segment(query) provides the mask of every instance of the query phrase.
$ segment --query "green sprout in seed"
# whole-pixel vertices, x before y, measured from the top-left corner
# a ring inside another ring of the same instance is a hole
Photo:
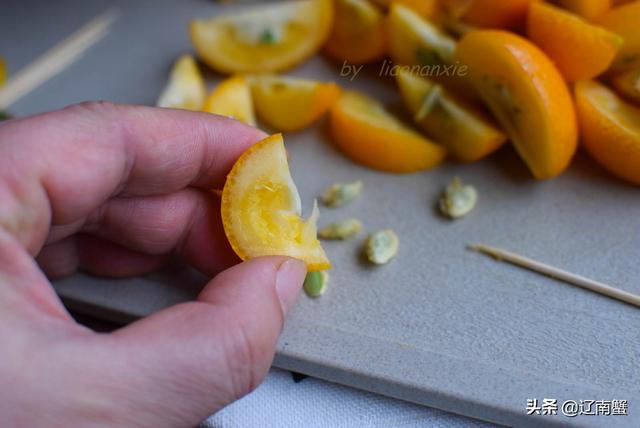
[[[260,39],[260,43],[265,44],[272,44],[276,43],[276,38],[275,34],[272,29],[267,29],[261,34]]]

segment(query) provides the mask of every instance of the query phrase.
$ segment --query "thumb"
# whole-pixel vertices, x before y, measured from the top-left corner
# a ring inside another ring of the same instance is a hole
[[[196,424],[210,414],[251,391],[261,382],[270,367],[286,313],[294,302],[307,272],[304,263],[297,260],[283,257],[263,257],[244,262],[221,273],[206,286],[196,301],[175,306],[154,314],[104,338],[108,343],[100,365],[110,399],[116,400],[114,412],[136,415],[135,425],[147,426],[184,426]]]

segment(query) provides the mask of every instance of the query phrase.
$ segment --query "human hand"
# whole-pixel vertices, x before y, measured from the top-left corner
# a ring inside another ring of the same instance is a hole
[[[202,113],[96,103],[86,103],[48,114],[0,123],[0,426],[151,426],[155,427],[190,426],[253,389],[262,379],[269,368],[287,309],[294,303],[306,272],[303,262],[283,257],[266,257],[248,261],[224,270],[238,261],[227,242],[221,225],[219,199],[209,190],[222,187],[227,173],[238,156],[264,134],[232,120]],[[159,268],[171,253],[210,276],[218,275],[206,285],[196,301],[173,306],[107,335],[95,333],[75,323],[62,305],[46,277],[64,276],[80,269],[100,275],[125,276],[140,274]]]

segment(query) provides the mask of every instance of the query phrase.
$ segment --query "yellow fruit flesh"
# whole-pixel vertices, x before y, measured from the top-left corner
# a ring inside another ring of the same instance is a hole
[[[458,44],[457,57],[469,67],[469,77],[485,102],[509,137],[536,179],[550,178],[559,174],[568,166],[577,146],[577,128],[574,105],[566,84],[556,67],[534,44],[513,33],[497,30],[483,30],[466,34]]]
[[[347,61],[353,64],[358,64],[370,62],[380,59],[384,56],[386,45],[386,36],[384,16],[381,11],[366,0],[335,0],[335,17],[332,31],[323,51],[335,59],[341,61]]]
[[[280,131],[293,132],[304,128],[310,125],[327,111],[339,96],[340,91],[337,85],[333,83],[327,83],[304,79],[272,75],[263,75],[252,78],[252,94],[257,115],[266,124]]]
[[[633,2],[612,8],[596,19],[596,23],[621,36],[624,41],[621,49],[620,49],[612,67],[615,70],[626,70],[640,67],[640,33],[639,29],[640,21],[640,1],[633,1]]]
[[[198,54],[211,68],[223,73],[262,72],[280,71],[291,67],[315,53],[326,40],[329,34],[333,18],[333,7],[332,0],[301,0],[256,6],[241,13],[219,16],[210,20],[197,20],[190,22],[190,37]]]
[[[253,105],[250,88],[247,78],[243,76],[236,76],[225,80],[218,85],[211,93],[207,99],[203,108],[203,111],[235,118],[236,119],[254,127],[256,123],[253,110]]]
[[[429,19],[434,17],[440,11],[441,5],[439,4],[439,0],[373,0],[373,3],[380,5],[384,10],[390,7],[393,2],[408,7],[413,10],[425,19]]]
[[[573,82],[581,80],[589,80],[601,74],[609,68],[623,44],[622,38],[616,34],[601,27],[590,23],[583,18],[577,15],[550,4],[536,1],[530,6],[527,22],[527,32],[528,38],[544,51],[552,60],[566,80]]]
[[[466,162],[476,161],[490,154],[502,145],[506,140],[506,136],[483,114],[450,95],[444,88],[427,79],[421,78],[407,71],[401,71],[397,77],[397,82],[406,105],[416,121],[428,135],[438,142],[446,146],[450,154],[458,160]],[[440,92],[428,112],[424,111],[425,103],[434,91]]]
[[[353,160],[368,167],[382,171],[398,173],[408,173],[432,168],[442,161],[446,153],[444,148],[432,142],[405,125],[384,109],[380,103],[360,93],[354,92],[346,92],[332,108],[330,120],[332,133],[336,144],[343,152]]]
[[[425,20],[412,10],[400,4],[393,3],[391,7],[389,18],[388,34],[389,54],[397,64],[418,65],[432,65],[452,63],[456,41],[430,22]]]
[[[593,81],[578,82],[575,89],[577,110],[582,134],[582,142],[588,151],[598,162],[615,175],[640,186],[640,109],[623,101],[612,91],[600,83]]]
[[[350,115],[360,121],[365,123],[392,131],[406,132],[411,130],[387,112],[381,104],[377,102],[371,102],[372,100],[365,96],[360,95],[354,92],[351,92],[345,95],[345,100],[342,101],[343,110]]]
[[[206,88],[204,80],[199,70],[195,59],[189,55],[182,55],[175,64],[171,72],[169,81],[159,98],[157,103],[158,107],[179,108],[198,111],[202,108],[206,93]]]
[[[330,264],[317,238],[316,221],[319,213],[315,205],[311,216],[306,220],[300,217],[300,199],[288,169],[286,154],[281,134],[276,134],[254,145],[239,158],[229,175],[222,194],[222,218],[225,231],[234,251],[243,259],[272,255],[283,255],[298,258],[306,262],[310,271],[329,269]]]

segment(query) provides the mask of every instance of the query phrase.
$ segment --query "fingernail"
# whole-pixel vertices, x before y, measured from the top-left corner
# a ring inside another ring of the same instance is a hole
[[[276,293],[280,301],[284,314],[286,315],[289,309],[294,303],[299,292],[302,287],[306,273],[306,265],[302,261],[295,259],[286,259],[279,267],[276,276]]]

